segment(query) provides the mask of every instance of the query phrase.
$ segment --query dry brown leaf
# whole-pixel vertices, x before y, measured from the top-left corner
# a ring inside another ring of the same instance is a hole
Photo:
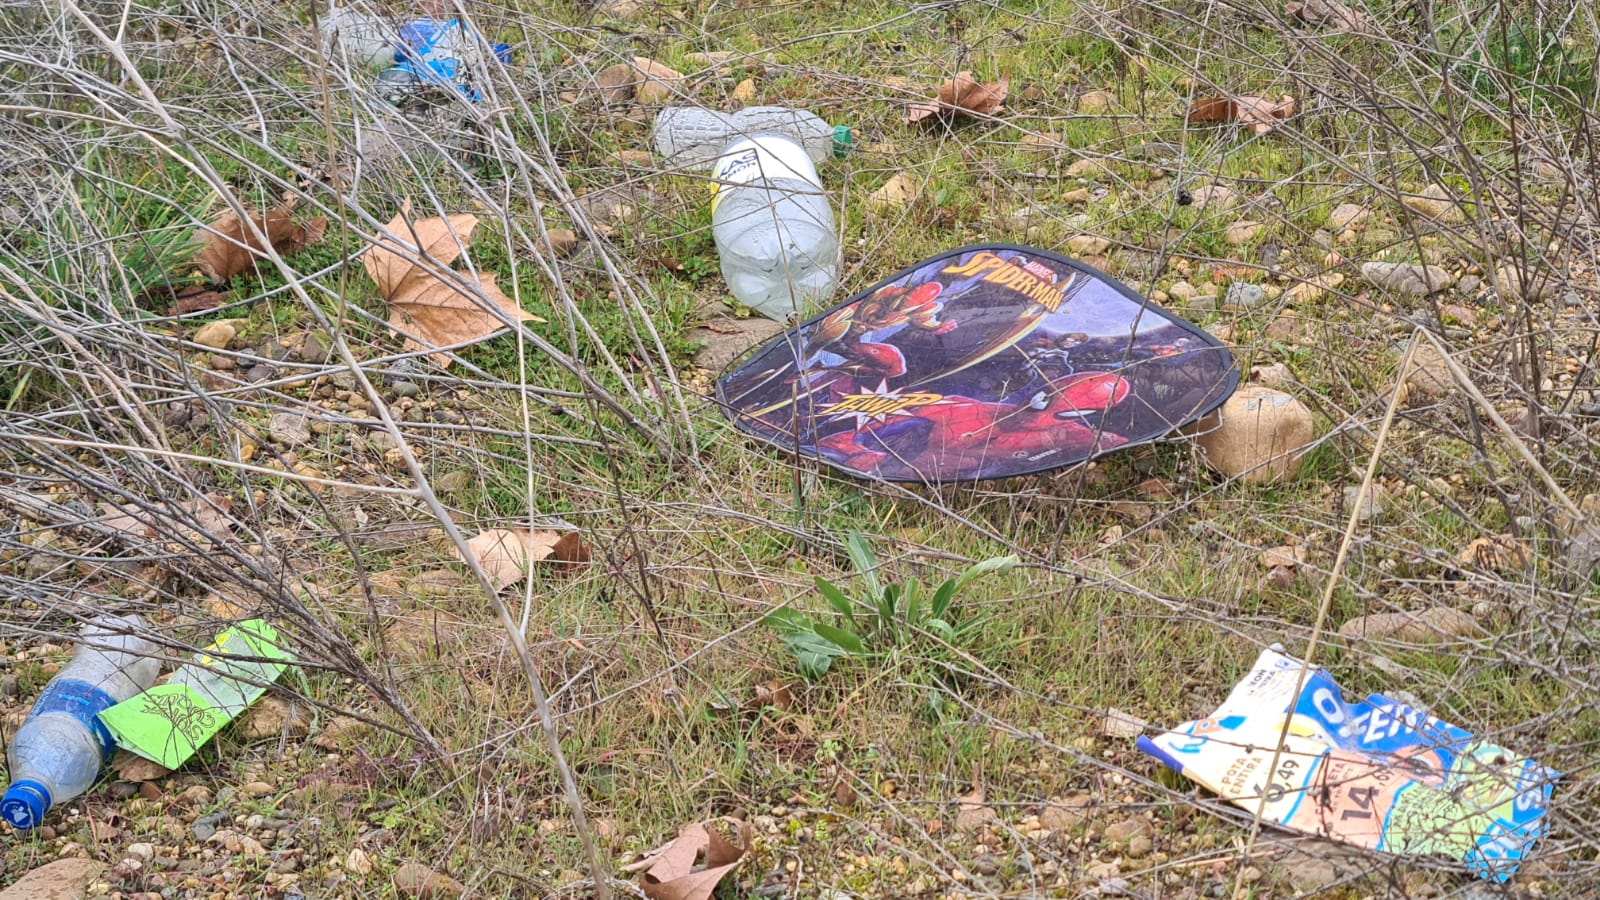
[[[204,276],[212,282],[225,282],[253,265],[258,255],[265,255],[265,249],[255,235],[237,215],[231,211],[223,214],[207,228],[200,230],[201,248],[196,258],[196,264]],[[251,219],[265,237],[272,250],[285,255],[297,252],[306,246],[321,240],[327,225],[326,218],[313,218],[303,227],[292,222],[293,203],[287,201],[272,209],[256,215]]]
[[[486,309],[470,288],[475,285],[486,299],[515,321],[546,321],[523,310],[495,285],[493,274],[443,273],[461,255],[478,220],[472,215],[437,216],[408,224],[409,202],[386,227],[387,234],[362,254],[362,262],[390,308],[389,326],[405,335],[407,349],[455,345],[484,340],[504,327],[500,319]],[[450,366],[449,355],[437,352],[430,357],[442,368]]]
[[[213,310],[225,304],[227,300],[221,293],[203,285],[192,285],[176,292],[172,297],[171,315],[182,315]]]
[[[1502,534],[1495,537],[1480,537],[1470,542],[1458,555],[1458,559],[1462,564],[1487,570],[1498,571],[1518,570],[1526,567],[1530,560],[1527,552],[1510,534]]]
[[[692,824],[681,830],[679,836],[650,859],[641,880],[641,887],[645,895],[653,900],[709,900],[723,877],[739,865],[749,846],[748,827],[741,821],[728,816],[708,822]],[[705,857],[705,868],[697,870],[693,867],[703,852]]]
[[[760,706],[769,706],[784,712],[793,706],[793,698],[789,686],[781,680],[775,679],[763,684],[756,685],[754,692],[756,703]]]
[[[484,569],[494,587],[499,590],[521,581],[526,574],[528,564],[549,559],[569,566],[589,562],[589,551],[576,532],[532,531],[524,529],[492,529],[467,540],[467,545]]]
[[[1193,102],[1185,116],[1188,123],[1236,123],[1250,126],[1255,135],[1262,135],[1273,129],[1283,120],[1290,118],[1295,113],[1295,101],[1290,96],[1276,102],[1255,96],[1244,95],[1232,98],[1220,97],[1200,98]]]
[[[908,124],[915,124],[936,116],[947,115],[952,117],[993,115],[999,111],[1008,93],[1009,78],[1003,77],[996,82],[980,83],[975,79],[970,71],[962,71],[939,86],[935,102],[914,103],[908,110],[905,120]]]

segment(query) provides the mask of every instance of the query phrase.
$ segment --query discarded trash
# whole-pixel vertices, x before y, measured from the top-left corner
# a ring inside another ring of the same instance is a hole
[[[100,722],[110,731],[118,746],[174,770],[181,766],[208,740],[263,695],[268,685],[277,679],[293,656],[278,645],[278,633],[261,618],[237,623],[221,632],[207,649],[178,669],[165,684],[159,685],[99,713]]]
[[[382,18],[366,14],[349,7],[338,7],[320,22],[326,47],[336,62],[341,61],[340,54],[352,64],[373,68],[389,66],[395,61],[396,38],[395,29]]]
[[[38,827],[49,808],[79,795],[93,785],[113,751],[112,736],[96,718],[96,714],[148,688],[154,682],[159,666],[153,642],[137,634],[146,625],[138,615],[95,619],[83,627],[81,642],[72,659],[46,686],[9,746],[10,784],[0,802],[0,816],[20,831]]]
[[[759,106],[726,113],[696,107],[668,106],[656,115],[653,146],[667,168],[706,169],[716,162],[735,139],[762,134],[778,134],[800,144],[814,164],[819,164],[831,157],[841,158],[849,153],[853,143],[852,131],[847,125],[833,126],[811,112],[778,106]]]
[[[486,64],[490,56],[502,62],[510,62],[510,47],[504,44],[488,45],[457,18],[447,19],[416,19],[402,25],[398,30],[399,42],[394,53],[394,64],[378,76],[374,91],[384,100],[402,111],[413,112],[427,104],[428,88],[435,86],[456,90],[474,103],[481,99],[483,85],[487,75]]]
[[[718,380],[718,399],[743,430],[779,446],[811,456],[855,477],[896,481],[951,482],[1025,475],[1073,464],[1111,450],[1151,441],[1213,410],[1240,381],[1232,355],[1210,336],[1094,269],[1039,249],[986,244],[951,251],[900,272],[824,314],[779,334]]]
[[[805,147],[784,135],[765,133],[736,139],[723,148],[712,170],[716,192],[712,198],[713,237],[721,260],[721,272],[736,300],[770,318],[781,322],[832,296],[838,285],[839,247],[830,203]]]
[[[1251,671],[1212,715],[1138,742],[1139,748],[1238,806],[1290,830],[1396,854],[1439,855],[1462,861],[1477,875],[1502,881],[1508,878],[1546,828],[1543,815],[1559,774],[1411,706],[1376,693],[1359,703],[1348,703],[1330,675],[1319,668],[1307,672],[1298,698],[1294,692],[1305,665],[1273,647],[1262,652]]]

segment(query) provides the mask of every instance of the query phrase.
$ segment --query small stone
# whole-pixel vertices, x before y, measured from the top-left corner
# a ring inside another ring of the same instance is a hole
[[[634,57],[634,67],[639,77],[644,79],[635,85],[635,98],[638,103],[645,105],[654,105],[666,102],[674,92],[673,82],[677,82],[683,78],[682,74],[659,63],[644,57]]]
[[[1243,282],[1234,282],[1228,288],[1223,302],[1229,306],[1246,310],[1255,308],[1266,300],[1265,290],[1259,285]]]
[[[1103,236],[1086,234],[1080,234],[1068,239],[1066,245],[1069,251],[1078,256],[1086,256],[1103,254],[1110,246],[1110,241]]]
[[[1059,801],[1052,801],[1046,805],[1039,815],[1040,825],[1052,831],[1070,830],[1084,823],[1088,817],[1088,811],[1093,802],[1088,794],[1076,794]]]
[[[155,857],[154,844],[141,842],[128,845],[125,851],[128,858],[134,859],[144,863],[148,863]]]
[[[0,900],[79,900],[90,895],[91,886],[106,868],[103,863],[81,858],[65,858],[46,864],[27,873],[9,887],[0,891]]]
[[[1346,203],[1338,206],[1329,214],[1327,223],[1329,229],[1335,232],[1342,232],[1348,230],[1358,230],[1363,227],[1370,215],[1370,210],[1357,204]]]
[[[1067,167],[1064,173],[1070,177],[1090,177],[1107,172],[1108,168],[1105,162],[1099,159],[1087,158],[1078,160]]]
[[[289,702],[279,697],[269,696],[260,700],[243,715],[235,726],[235,735],[241,740],[246,742],[284,736],[292,740],[303,737],[309,732],[311,714],[301,705]]]
[[[465,888],[462,884],[419,863],[406,862],[393,875],[392,882],[397,892],[403,896],[420,900],[453,900],[463,894]]]
[[[1118,844],[1127,844],[1133,837],[1141,835],[1148,837],[1153,835],[1153,828],[1149,821],[1139,818],[1131,818],[1107,825],[1102,836],[1106,841]]]
[[[1554,297],[1559,287],[1556,277],[1548,271],[1541,270],[1537,265],[1521,266],[1503,263],[1494,270],[1494,285],[1502,297],[1530,302],[1545,302]]]
[[[1472,274],[1465,274],[1456,283],[1455,287],[1460,293],[1469,297],[1475,294],[1482,284],[1482,277]]]
[[[1124,855],[1131,859],[1137,859],[1148,855],[1153,849],[1153,841],[1151,837],[1141,834],[1137,834],[1129,839]]]
[[[1231,245],[1242,245],[1248,243],[1258,237],[1266,229],[1264,224],[1248,220],[1240,220],[1232,223],[1227,227],[1223,237],[1225,242]]]
[[[245,371],[245,380],[250,383],[258,383],[272,379],[276,375],[276,371],[275,367],[265,364],[258,364]]]
[[[1439,266],[1404,263],[1380,262],[1363,263],[1361,269],[1362,277],[1374,286],[1410,297],[1419,297],[1448,288],[1455,281],[1448,271]]]
[[[360,876],[365,876],[370,874],[373,868],[373,864],[367,853],[359,848],[353,848],[344,860],[344,868],[354,874]]]
[[[1187,302],[1193,298],[1196,294],[1196,288],[1192,285],[1185,281],[1179,281],[1168,287],[1167,293],[1171,298],[1180,302]]]
[[[1115,738],[1136,738],[1142,735],[1148,727],[1148,723],[1143,719],[1112,707],[1106,710],[1101,722],[1101,733],[1105,736]]]
[[[308,332],[302,339],[296,349],[296,354],[301,361],[320,365],[324,364],[330,359],[331,349],[327,340],[316,332]]]
[[[214,353],[210,355],[210,366],[213,370],[221,372],[231,371],[235,370],[237,363],[232,357],[221,353]]]
[[[1431,340],[1419,338],[1420,342],[1412,354],[1412,368],[1404,382],[1408,400],[1413,399],[1425,401],[1444,397],[1453,390],[1455,382],[1445,357],[1440,353]]]
[[[1339,629],[1340,635],[1352,641],[1363,640],[1390,640],[1418,644],[1437,644],[1458,637],[1476,637],[1483,633],[1478,621],[1469,613],[1449,607],[1436,607],[1414,613],[1406,612],[1378,613],[1360,617],[1344,623]]]
[[[1298,381],[1291,370],[1283,363],[1279,362],[1268,365],[1253,366],[1250,371],[1250,380],[1257,382],[1272,388],[1287,390],[1298,386]]]
[[[224,349],[232,342],[238,332],[233,325],[225,321],[214,321],[201,326],[194,334],[193,341],[202,346],[217,350]]]
[[[276,790],[273,785],[265,782],[258,781],[246,784],[241,789],[244,794],[250,797],[257,798],[263,797],[272,794]]]
[[[563,228],[554,228],[547,230],[546,235],[554,252],[557,257],[565,257],[569,255],[579,242],[579,238],[572,230]]]
[[[752,79],[746,78],[737,83],[730,93],[730,100],[743,105],[747,105],[754,102],[756,98],[756,86]]]
[[[415,382],[407,380],[402,380],[393,383],[391,387],[397,398],[408,398],[415,397],[421,393],[421,387]]]
[[[1112,92],[1103,90],[1090,90],[1079,96],[1077,106],[1077,111],[1082,114],[1091,115],[1104,114],[1114,109],[1117,103],[1116,97]]]
[[[1240,194],[1232,189],[1222,185],[1211,184],[1195,189],[1191,194],[1193,204],[1196,208],[1208,210],[1215,212],[1225,212],[1230,211],[1239,205],[1242,199]]]
[[[618,151],[612,156],[615,161],[623,165],[644,168],[650,168],[654,163],[654,158],[650,152],[642,150],[627,149]],[[572,242],[575,246],[577,237],[573,236]]]
[[[312,436],[307,418],[301,414],[283,412],[274,414],[269,421],[269,435],[274,442],[285,447],[294,447],[310,443]]]
[[[217,825],[226,818],[226,812],[218,811],[198,818],[192,823],[192,831],[196,838],[203,841],[209,840],[217,834]]]
[[[1431,184],[1419,195],[1410,194],[1402,196],[1402,204],[1408,208],[1425,216],[1444,222],[1461,222],[1464,217],[1462,209],[1455,201],[1448,190],[1437,184]]]
[[[1384,490],[1378,485],[1372,484],[1361,501],[1357,514],[1357,522],[1364,524],[1379,521],[1382,517],[1384,510]],[[1345,510],[1355,507],[1360,493],[1360,485],[1346,486],[1342,492]]]
[[[1314,437],[1314,420],[1310,411],[1291,395],[1257,384],[1244,384],[1218,410],[1201,424],[1197,440],[1208,466],[1228,477],[1255,483],[1273,482],[1289,478],[1298,472],[1302,454]]]

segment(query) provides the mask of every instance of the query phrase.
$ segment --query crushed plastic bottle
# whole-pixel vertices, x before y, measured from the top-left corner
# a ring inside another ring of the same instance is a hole
[[[96,716],[101,711],[145,691],[153,684],[159,669],[155,643],[137,634],[146,626],[139,616],[103,617],[85,624],[80,644],[71,660],[46,686],[9,745],[10,784],[0,800],[0,816],[20,831],[38,827],[49,808],[79,795],[94,784],[113,751],[112,736]]]
[[[712,200],[713,235],[721,262],[721,271],[736,299],[767,317],[782,322],[833,295],[838,283],[839,247],[830,205],[809,155],[799,142],[777,133],[738,138],[725,146],[712,169],[716,192]]]
[[[844,157],[852,147],[853,135],[849,126],[833,126],[811,112],[778,106],[749,107],[730,114],[696,107],[669,106],[658,112],[654,129],[654,147],[664,166],[673,169],[705,170],[723,156],[723,150],[736,138],[764,134],[782,134],[801,145],[814,165],[832,157]]]
[[[510,61],[510,46],[496,43],[485,52],[485,43],[458,19],[414,19],[400,26],[392,66],[379,76],[374,90],[392,105],[406,110],[429,85],[457,90],[473,103],[481,99],[489,56],[504,63]]]

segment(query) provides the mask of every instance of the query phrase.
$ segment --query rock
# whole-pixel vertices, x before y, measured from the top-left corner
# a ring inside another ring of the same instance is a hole
[[[1401,197],[1403,205],[1415,212],[1444,223],[1454,223],[1462,221],[1464,217],[1462,209],[1447,189],[1437,184],[1431,184],[1419,195],[1406,194]]]
[[[1102,254],[1110,247],[1110,241],[1106,238],[1098,235],[1080,234],[1069,238],[1066,244],[1069,251],[1079,256],[1097,255]]]
[[[1152,837],[1154,832],[1150,822],[1141,818],[1131,818],[1107,825],[1102,836],[1106,841],[1118,844],[1127,844],[1136,836]]]
[[[1059,801],[1053,801],[1047,804],[1039,814],[1040,825],[1052,831],[1060,831],[1073,829],[1083,824],[1089,818],[1089,810],[1093,804],[1092,798],[1086,794],[1076,794]]]
[[[752,79],[747,78],[740,81],[732,90],[729,95],[731,100],[742,105],[747,105],[756,101],[756,86]]]
[[[1286,390],[1298,386],[1298,382],[1292,371],[1283,363],[1279,362],[1268,365],[1253,366],[1250,371],[1250,380],[1264,385],[1268,387]]]
[[[1448,288],[1454,280],[1448,271],[1439,266],[1388,262],[1367,262],[1362,265],[1361,272],[1364,279],[1377,287],[1410,297],[1419,297]]]
[[[612,157],[618,164],[643,168],[653,167],[654,157],[649,151],[628,149],[615,152]],[[575,235],[572,242],[576,243]]]
[[[1135,834],[1128,842],[1125,852],[1126,856],[1131,859],[1137,859],[1148,855],[1153,849],[1153,841],[1151,837],[1143,834]]]
[[[1328,228],[1334,232],[1342,232],[1348,229],[1357,229],[1364,227],[1370,215],[1370,209],[1356,204],[1346,203],[1338,206],[1329,214],[1327,222]]]
[[[330,358],[332,350],[327,340],[322,336],[314,332],[308,332],[300,340],[295,350],[295,355],[302,361],[319,365],[327,363]]]
[[[643,57],[634,57],[633,64],[635,71],[642,80],[635,85],[634,95],[637,102],[646,105],[664,104],[674,93],[673,83],[683,79],[682,74],[653,60]]]
[[[867,206],[870,211],[881,213],[903,208],[914,200],[917,194],[916,183],[904,173],[896,173],[881,186],[867,197]]]
[[[1508,533],[1493,537],[1481,537],[1472,541],[1456,556],[1461,565],[1492,571],[1510,571],[1525,569],[1529,562],[1528,552]]]
[[[259,781],[246,784],[240,790],[246,795],[253,798],[259,798],[272,794],[276,789],[270,783]]]
[[[292,703],[277,696],[266,696],[245,712],[235,727],[235,735],[241,740],[246,742],[284,736],[291,740],[306,736],[309,732],[311,717],[309,710],[299,703]]]
[[[1225,242],[1231,245],[1242,245],[1250,242],[1260,235],[1265,229],[1264,224],[1248,220],[1239,220],[1230,224],[1225,231],[1223,237]]]
[[[227,321],[213,321],[201,326],[195,333],[192,340],[199,345],[213,349],[225,349],[233,340],[237,333],[236,328]]]
[[[1101,721],[1101,733],[1105,736],[1115,738],[1136,738],[1143,734],[1149,725],[1146,721],[1138,717],[1112,707],[1106,710]]]
[[[1512,264],[1502,264],[1494,270],[1494,284],[1501,296],[1506,298],[1531,302],[1544,302],[1556,296],[1559,285],[1554,275],[1536,264],[1522,267]]]
[[[281,412],[273,415],[269,421],[269,435],[274,442],[284,447],[293,447],[303,445],[310,442],[312,436],[307,418],[301,414]]]
[[[462,895],[465,889],[462,884],[419,863],[407,862],[399,867],[392,877],[393,886],[400,895],[417,900],[452,900]]]
[[[1077,112],[1084,114],[1093,115],[1107,113],[1114,109],[1117,104],[1116,96],[1112,92],[1103,90],[1094,90],[1086,92],[1079,96],[1077,106]]]
[[[1446,359],[1429,339],[1419,338],[1421,342],[1412,354],[1412,369],[1404,382],[1408,400],[1413,399],[1424,401],[1444,397],[1453,390],[1455,383]]]
[[[1310,411],[1291,395],[1261,385],[1244,384],[1226,401],[1221,409],[1203,421],[1197,442],[1209,467],[1226,476],[1252,483],[1266,483],[1290,478],[1298,471],[1302,454],[1314,436],[1314,421]]]
[[[627,63],[620,63],[607,67],[596,74],[594,82],[602,102],[609,105],[623,103],[633,96],[637,74],[633,66]]]
[[[554,252],[557,257],[565,257],[569,255],[579,242],[579,238],[572,230],[563,228],[553,228],[546,231],[546,236]]]
[[[1099,159],[1085,158],[1072,163],[1064,170],[1064,174],[1070,177],[1091,177],[1109,171],[1105,162]]]
[[[1234,282],[1229,285],[1223,301],[1226,305],[1246,310],[1255,308],[1266,300],[1266,294],[1263,288],[1259,285],[1243,282]]]
[[[397,398],[409,398],[418,396],[423,388],[415,382],[407,380],[401,380],[393,383],[391,388]]]
[[[344,868],[354,874],[360,876],[365,876],[370,874],[373,868],[373,864],[367,853],[359,848],[353,848],[344,860]]]
[[[740,56],[740,52],[728,50],[730,51],[698,51],[685,54],[684,58],[686,62],[707,68],[720,69],[725,68],[727,64]]]
[[[154,858],[155,850],[153,843],[130,843],[125,850],[127,858],[135,859],[143,863],[148,863]]]
[[[1242,199],[1238,192],[1225,186],[1215,184],[1211,184],[1196,189],[1191,193],[1192,203],[1196,208],[1208,210],[1215,212],[1225,212],[1230,211],[1238,206]]]
[[[1600,522],[1590,521],[1571,529],[1572,534],[1567,540],[1563,553],[1563,562],[1568,571],[1583,579],[1587,579],[1600,565]]]
[[[1173,299],[1185,303],[1191,300],[1196,296],[1197,290],[1194,286],[1185,281],[1179,281],[1171,285],[1167,290],[1168,295]]]
[[[1482,631],[1476,619],[1469,613],[1449,607],[1437,607],[1418,612],[1376,613],[1348,621],[1339,628],[1340,635],[1350,640],[1392,640],[1417,644],[1434,644],[1448,641],[1456,637],[1473,637],[1481,635]]]
[[[1384,510],[1384,491],[1379,485],[1373,484],[1363,498],[1357,513],[1357,521],[1364,524],[1379,521],[1382,517]],[[1352,485],[1344,488],[1343,493],[1344,508],[1349,511],[1357,502],[1360,486]]]
[[[311,743],[320,748],[331,752],[341,750],[345,742],[365,734],[369,727],[365,722],[346,716],[339,716],[329,722],[311,739]]]
[[[1476,293],[1482,284],[1482,280],[1479,276],[1471,274],[1465,274],[1457,282],[1455,286],[1460,293],[1469,297]]]
[[[691,339],[701,341],[703,345],[693,358],[696,365],[717,373],[752,347],[783,330],[784,324],[759,316],[744,318],[720,317],[690,332]]]
[[[105,869],[105,864],[87,859],[70,858],[57,860],[29,872],[9,887],[0,892],[0,900],[80,900],[89,896],[89,888]]]

